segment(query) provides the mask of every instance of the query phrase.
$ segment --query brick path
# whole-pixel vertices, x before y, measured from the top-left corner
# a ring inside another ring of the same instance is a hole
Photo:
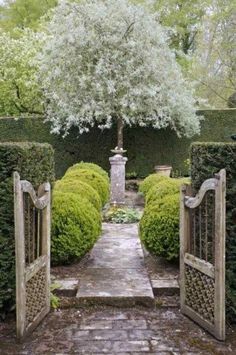
[[[143,308],[118,309],[108,307],[100,309],[93,308],[84,310],[72,309],[63,310],[58,312],[51,312],[49,315],[35,331],[30,339],[23,345],[16,345],[14,337],[8,337],[0,338],[0,354],[24,355],[45,354],[124,354],[128,355],[149,354],[167,355],[174,354],[192,355],[203,354],[203,355],[236,354],[236,339],[234,333],[228,335],[228,339],[225,344],[218,341],[206,333],[190,320],[182,315],[177,308],[170,309],[166,308],[159,308],[154,310]]]

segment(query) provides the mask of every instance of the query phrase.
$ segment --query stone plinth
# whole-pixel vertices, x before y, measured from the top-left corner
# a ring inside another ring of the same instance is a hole
[[[125,165],[128,159],[119,154],[115,154],[114,156],[109,158],[109,159],[111,166],[111,182],[110,201],[111,205],[124,205],[125,203]]]

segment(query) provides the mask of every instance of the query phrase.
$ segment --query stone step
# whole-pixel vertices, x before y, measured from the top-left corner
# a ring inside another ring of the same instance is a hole
[[[151,283],[154,295],[157,296],[168,296],[179,295],[180,289],[179,290],[179,285],[177,279],[157,279],[153,280],[152,278]]]
[[[85,269],[81,278],[79,288],[77,294],[77,302],[79,305],[96,304],[101,304],[122,307],[141,305],[154,308],[155,304],[154,296],[148,274],[145,268],[143,251],[141,245],[138,235],[138,231],[137,224],[111,224],[107,223],[103,225],[103,232],[100,238],[92,250]]]
[[[65,297],[75,297],[77,293],[78,287],[78,280],[74,278],[66,278],[64,279],[60,279],[53,281],[53,284],[58,285],[53,292],[55,295]]]

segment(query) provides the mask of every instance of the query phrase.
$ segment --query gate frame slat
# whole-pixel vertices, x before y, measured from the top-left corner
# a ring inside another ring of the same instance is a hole
[[[16,303],[17,307],[16,316],[16,330],[17,338],[23,338],[24,334],[25,324],[26,306],[25,302],[26,296],[25,284],[24,280],[25,272],[25,256],[24,233],[24,229],[23,198],[23,193],[20,180],[20,175],[15,171],[13,175],[14,185],[14,205],[15,227],[15,233],[16,237],[15,239],[16,271]]]
[[[20,180],[20,175],[16,172],[13,173],[14,191],[14,208],[15,230],[15,243],[16,265],[16,334],[18,341],[23,341],[37,326],[40,322],[50,311],[50,236],[51,214],[51,208],[50,201],[51,197],[50,192],[51,192],[49,183],[42,184],[38,189],[37,196],[31,183],[24,180]],[[42,211],[42,224],[41,255],[28,265],[26,267],[25,254],[24,208],[23,197],[23,193],[27,193],[33,204],[37,209]],[[43,268],[46,268],[45,285],[45,305],[35,317],[31,323],[26,324],[26,284],[34,275]]]
[[[215,177],[204,181],[198,193],[195,197],[191,197],[191,191],[188,185],[182,185],[180,192],[180,300],[181,312],[185,314],[195,321],[212,334],[219,340],[225,340],[225,233],[226,227],[225,223],[226,205],[226,172],[223,168]],[[191,243],[190,224],[190,210],[199,206],[203,199],[205,194],[209,190],[215,190],[215,226],[214,224],[215,247],[213,252],[215,261],[214,265],[198,258],[191,254],[190,241]],[[185,273],[185,264],[189,264],[204,274],[210,276],[214,281],[214,324],[212,324],[191,308],[185,304],[186,298]],[[209,272],[204,269],[209,265]],[[197,263],[194,265],[194,260]]]

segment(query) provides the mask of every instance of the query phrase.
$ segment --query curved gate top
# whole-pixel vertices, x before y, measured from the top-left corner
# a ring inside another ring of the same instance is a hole
[[[24,180],[20,180],[20,175],[14,171],[14,205],[15,227],[15,243],[16,265],[16,326],[17,338],[21,340],[34,329],[50,310],[50,198],[50,183],[45,183],[39,186],[37,194],[30,182]]]
[[[199,191],[195,197],[191,197],[191,187],[186,185],[182,187],[180,207],[180,291],[181,311],[187,315],[220,340],[225,340],[225,227],[225,215],[226,173],[223,168],[215,177],[207,180],[202,184]]]

